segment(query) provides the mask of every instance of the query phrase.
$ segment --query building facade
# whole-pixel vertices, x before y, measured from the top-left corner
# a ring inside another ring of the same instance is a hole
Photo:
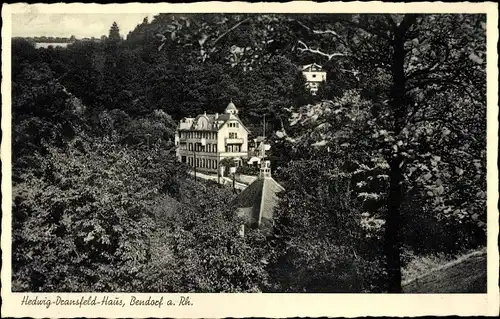
[[[322,82],[326,82],[326,73],[320,65],[314,63],[312,64],[302,66],[302,72],[306,80],[306,86],[310,91],[312,95],[316,95],[318,91],[319,86]]]
[[[248,157],[248,130],[244,125],[238,116],[238,110],[231,101],[226,108],[223,114],[201,114],[194,118],[183,118],[179,124],[176,134],[177,156],[180,161],[198,169],[202,171],[213,172],[217,172],[220,161],[227,158],[232,158],[237,166],[241,165],[243,160]]]

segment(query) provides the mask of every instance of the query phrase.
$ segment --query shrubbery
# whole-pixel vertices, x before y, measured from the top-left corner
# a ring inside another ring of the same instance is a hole
[[[239,174],[250,175],[257,176],[259,173],[259,167],[251,165],[247,165],[246,162],[244,165],[237,167],[236,173]]]

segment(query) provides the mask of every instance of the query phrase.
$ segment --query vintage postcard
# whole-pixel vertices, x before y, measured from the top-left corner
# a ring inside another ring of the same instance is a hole
[[[335,317],[453,315],[499,315],[498,192],[498,56],[498,5],[494,3],[420,3],[342,2],[320,3],[305,1],[284,3],[207,2],[178,4],[11,4],[2,6],[2,273],[2,315],[10,317],[135,317],[206,318],[238,317]]]

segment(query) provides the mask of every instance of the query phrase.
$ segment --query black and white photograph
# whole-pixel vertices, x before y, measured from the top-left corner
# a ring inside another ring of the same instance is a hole
[[[11,14],[10,63],[10,125],[6,128],[10,130],[11,198],[1,197],[11,211],[10,285],[12,293],[184,293],[194,297],[198,293],[378,294],[487,294],[487,246],[487,153],[487,15],[483,13],[436,13],[248,12],[116,12],[104,9],[99,13],[25,11]]]

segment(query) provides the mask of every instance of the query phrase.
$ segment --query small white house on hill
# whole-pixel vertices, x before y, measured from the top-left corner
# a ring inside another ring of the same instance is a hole
[[[300,68],[305,78],[306,82],[306,86],[310,91],[312,95],[316,95],[318,91],[320,83],[326,82],[326,73],[321,66],[315,63],[305,65]]]

